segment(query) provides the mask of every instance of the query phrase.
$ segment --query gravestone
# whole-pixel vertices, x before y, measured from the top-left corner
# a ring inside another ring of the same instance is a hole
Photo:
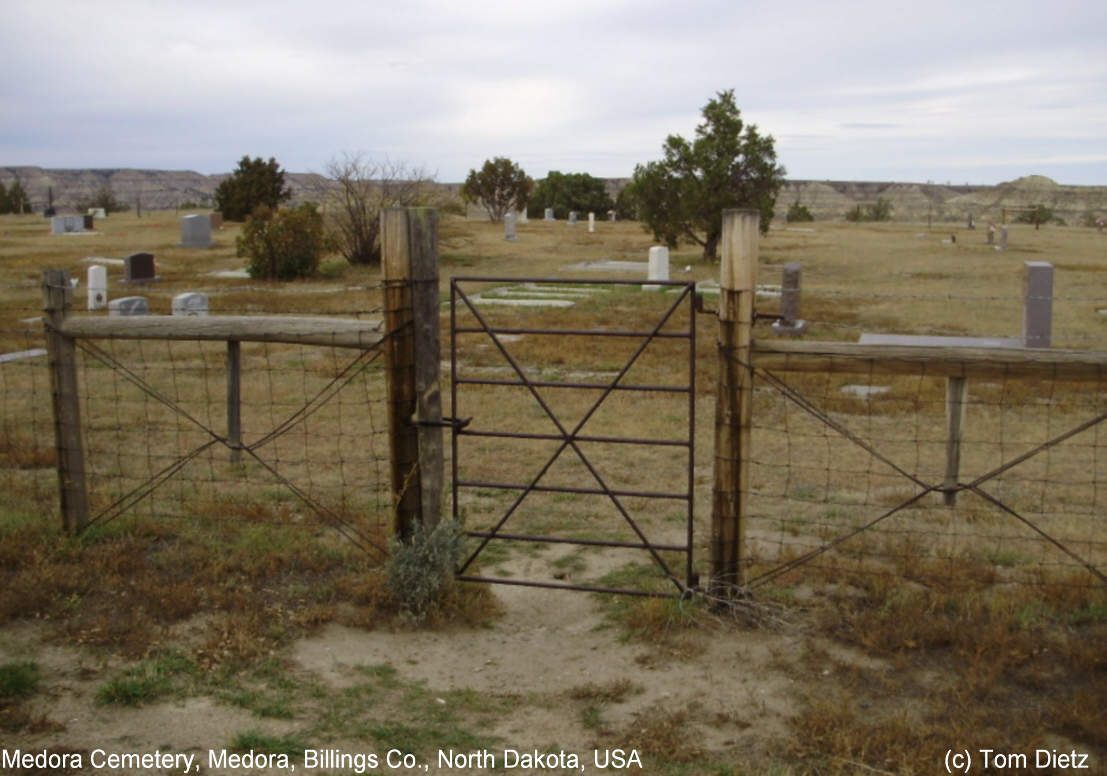
[[[995,228],[994,224],[989,224],[987,231],[986,240],[987,245],[993,245],[995,236]]]
[[[103,219],[107,217],[106,210],[103,208],[89,208],[86,215],[90,215],[96,218]]]
[[[616,211],[614,210],[607,211],[608,219],[611,223],[616,221]]]
[[[528,223],[529,220],[526,207],[519,208],[517,223]]]
[[[781,319],[772,323],[771,330],[777,334],[796,336],[802,334],[806,328],[806,322],[799,318],[800,289],[802,268],[800,262],[790,262],[784,265],[781,289]]]
[[[654,246],[649,249],[648,258],[647,276],[648,280],[661,281],[669,281],[669,249],[664,246]],[[642,285],[643,290],[650,291],[659,290],[661,287],[657,285]]]
[[[88,311],[103,309],[108,305],[107,271],[106,266],[94,265],[88,268],[87,277]]]
[[[94,228],[94,216],[91,214],[86,214],[82,216],[83,222],[83,229],[87,231],[92,231]]]
[[[210,226],[212,230],[221,229],[223,225],[223,217],[221,212],[216,211],[209,214]]]
[[[210,215],[193,214],[181,218],[181,247],[204,248],[212,247],[211,235],[211,220]]]
[[[206,294],[198,292],[186,292],[174,296],[172,302],[172,314],[176,316],[207,316],[210,311],[209,300]]]
[[[969,213],[967,219],[967,228],[974,231],[975,227],[974,217],[972,213]]]
[[[1002,225],[1000,229],[1000,243],[999,245],[1000,249],[1005,250],[1008,248],[1008,230],[1006,225]]]
[[[569,214],[568,222],[570,225],[574,225],[577,223],[578,215],[578,211],[570,211]]]
[[[544,221],[551,221],[555,220],[554,217],[554,212],[552,208],[544,208]]]
[[[51,219],[51,234],[55,235],[80,232],[84,231],[84,217],[79,215],[68,215],[66,216],[53,216]]]
[[[124,283],[142,283],[156,280],[156,268],[154,255],[150,253],[138,252],[124,258]]]
[[[516,234],[516,214],[512,210],[504,214],[504,222],[505,240],[510,241],[514,241],[517,239]]]
[[[595,216],[594,212],[588,212],[588,229],[589,233],[595,233]]]
[[[1023,290],[1024,294],[1023,345],[1029,348],[1049,348],[1051,344],[1053,281],[1053,266],[1050,262],[1027,261],[1024,265]]]
[[[109,316],[143,316],[149,314],[149,308],[148,303],[145,297],[134,296],[117,299],[110,301],[108,305],[109,309]]]

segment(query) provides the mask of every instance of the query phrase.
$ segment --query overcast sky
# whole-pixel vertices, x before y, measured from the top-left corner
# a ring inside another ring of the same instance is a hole
[[[169,0],[55,2],[0,0],[0,166],[189,169],[205,173],[229,172],[243,155],[274,157],[289,172],[318,172],[343,151],[425,167],[443,182],[458,181],[487,158],[507,155],[538,179],[551,169],[607,177],[630,176],[636,163],[658,159],[666,134],[692,136],[704,104],[720,90],[733,88],[744,119],[772,137],[789,178],[993,183],[1038,173],[1063,183],[1107,185],[1107,5],[1100,0],[1029,2],[778,0],[774,3],[527,0],[509,2],[276,0],[261,2]]]

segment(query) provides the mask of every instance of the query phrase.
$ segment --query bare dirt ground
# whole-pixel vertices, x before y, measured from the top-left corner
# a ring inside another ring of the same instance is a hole
[[[594,764],[592,749],[638,751],[644,773],[671,772],[654,768],[642,742],[660,734],[666,720],[677,734],[674,745],[686,749],[692,774],[697,759],[739,767],[762,752],[766,742],[788,735],[788,722],[805,692],[838,662],[877,669],[880,663],[846,649],[823,644],[835,658],[823,671],[803,659],[811,642],[797,624],[761,629],[718,623],[656,642],[629,637],[608,616],[609,601],[591,594],[502,585],[494,590],[503,607],[502,615],[480,628],[367,630],[333,623],[294,643],[279,656],[286,676],[311,690],[320,703],[300,703],[283,719],[265,718],[219,698],[217,693],[197,691],[133,708],[97,703],[97,690],[122,667],[121,660],[85,649],[55,643],[46,625],[23,622],[0,630],[0,662],[33,658],[43,670],[46,682],[29,709],[36,721],[29,730],[4,738],[7,749],[85,752],[85,774],[133,771],[89,768],[89,754],[96,749],[118,752],[174,752],[195,754],[200,773],[283,773],[283,769],[223,769],[207,766],[207,750],[227,747],[232,732],[251,730],[278,737],[311,728],[312,716],[363,686],[367,673],[387,673],[391,686],[403,689],[352,713],[378,723],[426,701],[440,708],[460,703],[466,718],[503,768],[503,750],[576,753],[579,768],[512,768],[519,773],[601,772]],[[451,733],[435,743],[433,722],[426,721],[431,731],[416,769],[382,767],[368,772],[489,773],[488,768],[439,768],[437,748],[461,750]],[[306,747],[368,752],[365,742],[343,737],[350,728],[335,727],[302,740]],[[503,569],[523,573],[540,559],[514,557]],[[293,756],[298,772],[357,773],[357,769],[310,769]],[[172,773],[180,770],[154,768],[143,773]],[[187,628],[178,628],[181,639],[187,641]]]

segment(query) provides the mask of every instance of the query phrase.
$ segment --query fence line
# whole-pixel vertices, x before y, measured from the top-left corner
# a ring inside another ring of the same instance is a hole
[[[736,210],[724,213],[724,235],[742,235],[724,243],[720,307],[719,370],[736,376],[720,383],[717,435],[738,437],[716,452],[716,486],[732,487],[733,515],[716,509],[714,541],[726,543],[734,553],[721,565],[713,558],[713,578],[750,586],[764,585],[806,568],[839,580],[842,574],[882,572],[935,585],[971,579],[981,583],[1107,584],[1107,542],[1101,540],[1103,493],[1107,486],[1107,459],[1100,436],[1106,418],[1107,352],[988,346],[965,340],[952,347],[908,337],[898,345],[753,339],[744,347],[731,330],[744,324],[725,312],[738,300],[755,296],[757,246],[732,225],[748,216]],[[946,300],[955,295],[842,293],[841,297]],[[792,327],[799,316],[785,304],[781,319]],[[1055,299],[1027,293],[1020,298],[1027,304]],[[965,297],[976,301],[1011,297]]]

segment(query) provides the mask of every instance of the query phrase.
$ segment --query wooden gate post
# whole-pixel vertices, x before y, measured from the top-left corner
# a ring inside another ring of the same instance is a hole
[[[60,327],[69,311],[73,293],[68,272],[64,270],[48,270],[43,273],[42,283],[45,337],[49,363],[61,510],[63,529],[69,533],[78,533],[88,522],[88,509],[77,378],[76,350],[74,340],[60,334]]]
[[[749,365],[756,288],[760,214],[759,210],[723,210],[722,219],[718,351],[718,378],[716,398],[715,446],[710,589],[715,595],[726,595],[745,582],[745,570],[740,564],[745,551],[745,525],[750,487],[749,462],[753,372]]]
[[[381,239],[385,302],[385,316],[388,339],[386,346],[392,490],[396,509],[393,531],[403,540],[409,538],[418,520],[430,529],[437,525],[441,516],[444,466],[440,380],[439,287],[437,237],[438,213],[434,208],[386,208],[381,211]]]

